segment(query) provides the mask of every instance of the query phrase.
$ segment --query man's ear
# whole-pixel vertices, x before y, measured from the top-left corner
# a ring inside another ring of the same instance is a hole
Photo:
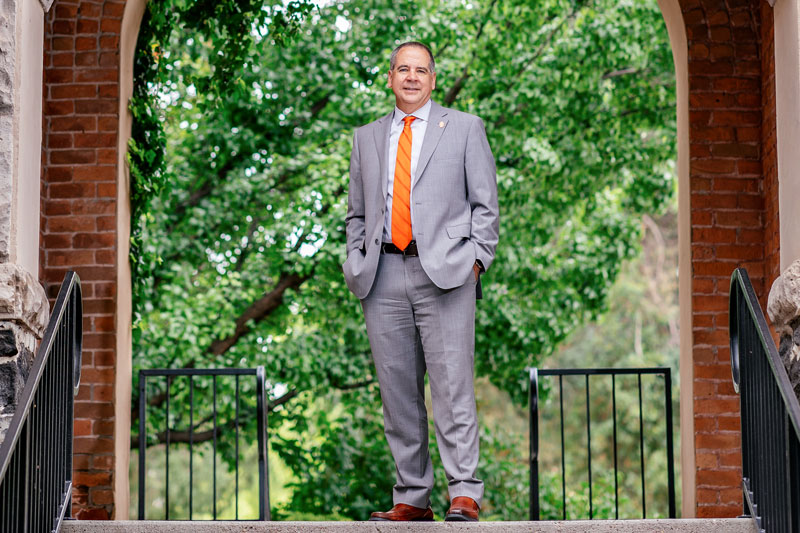
[[[432,76],[433,86],[432,85],[432,90],[435,90],[436,88],[436,73],[434,72]]]
[[[392,87],[392,73],[390,69],[387,74],[387,87],[390,88]]]

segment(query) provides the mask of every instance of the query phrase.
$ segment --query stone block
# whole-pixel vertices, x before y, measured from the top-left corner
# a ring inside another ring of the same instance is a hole
[[[790,323],[800,316],[800,260],[795,260],[773,283],[768,297],[767,308],[767,314],[778,332],[782,334],[794,335]]]
[[[780,338],[778,351],[786,369],[790,381],[797,397],[800,398],[800,260],[797,260],[780,276],[774,282],[769,294],[767,306],[767,312]]]
[[[41,338],[45,329],[49,315],[49,304],[43,287],[33,275],[18,265],[6,263],[0,265],[0,322],[7,322],[16,323],[26,328],[37,338]],[[27,341],[27,336],[22,341]]]
[[[0,443],[16,409],[32,364],[38,341],[42,338],[49,315],[49,306],[45,291],[36,278],[18,265],[6,263],[0,265]]]
[[[8,415],[0,414],[0,444],[2,444],[11,422],[13,415]]]
[[[0,414],[13,414],[23,390],[34,356],[33,351],[26,347],[16,345],[14,355],[8,356],[0,356]],[[0,324],[0,328],[0,333],[13,333],[16,326],[5,324]]]

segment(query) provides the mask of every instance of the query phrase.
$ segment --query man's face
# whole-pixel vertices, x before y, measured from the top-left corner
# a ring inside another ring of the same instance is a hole
[[[414,112],[426,103],[435,87],[435,73],[431,72],[429,68],[430,57],[425,49],[418,46],[408,46],[397,52],[395,68],[388,72],[388,87],[392,89],[396,98],[396,104],[399,109],[408,114]]]

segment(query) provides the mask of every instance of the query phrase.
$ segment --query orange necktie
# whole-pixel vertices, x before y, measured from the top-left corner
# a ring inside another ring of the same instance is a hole
[[[412,238],[410,207],[411,157],[412,138],[411,123],[417,118],[413,116],[407,116],[403,119],[405,124],[399,140],[397,152],[396,165],[394,177],[391,225],[392,241],[399,249],[404,250],[408,245]]]

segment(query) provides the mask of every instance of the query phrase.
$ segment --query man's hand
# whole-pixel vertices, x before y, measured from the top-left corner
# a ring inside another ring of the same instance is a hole
[[[479,279],[481,269],[477,262],[476,260],[476,262],[473,266],[473,271],[474,271],[476,283]]]

